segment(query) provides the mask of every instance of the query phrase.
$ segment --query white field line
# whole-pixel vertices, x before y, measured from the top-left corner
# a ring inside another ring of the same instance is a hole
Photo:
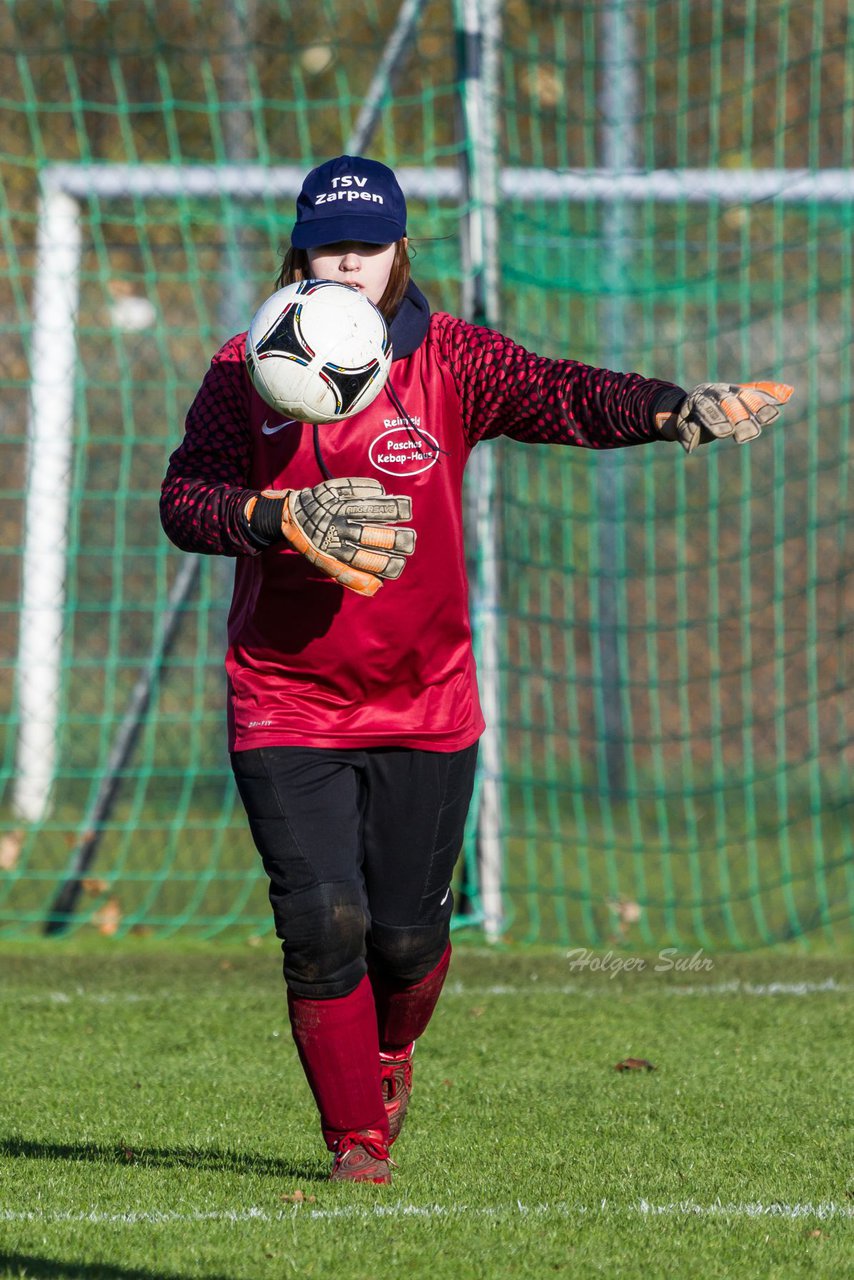
[[[64,1211],[44,1209],[17,1210],[0,1208],[0,1221],[45,1224],[88,1223],[98,1225],[160,1225],[220,1222],[232,1223],[257,1221],[267,1223],[298,1219],[321,1220],[349,1219],[372,1220],[391,1218],[435,1219],[478,1218],[507,1221],[516,1218],[584,1218],[611,1216],[677,1217],[809,1220],[854,1219],[854,1205],[832,1202],[713,1202],[704,1204],[689,1200],[656,1204],[643,1199],[625,1206],[604,1200],[597,1204],[583,1205],[566,1202],[526,1204],[520,1201],[508,1205],[484,1206],[397,1203],[319,1208],[304,1202],[273,1212],[257,1207],[241,1209],[187,1212],[174,1210],[128,1211],[121,1213],[101,1211]]]
[[[638,989],[638,994],[645,996],[653,994],[664,997],[687,996],[728,996],[732,995],[758,997],[787,996],[809,996],[828,993],[850,993],[854,988],[833,978],[829,978],[818,982],[793,982],[749,983],[738,980],[716,983],[677,984],[646,979],[646,985]],[[522,996],[526,998],[539,994],[575,996],[590,999],[611,998],[617,989],[623,998],[626,993],[625,985],[620,988],[611,987],[600,981],[589,984],[581,983],[549,984],[533,981],[522,986],[500,984],[478,987],[449,981],[444,988],[444,995],[495,997]]]
[[[739,980],[711,983],[679,984],[648,979],[636,991],[640,996],[681,997],[713,997],[744,996],[758,998],[789,996],[808,997],[825,994],[851,994],[854,986],[831,977],[820,981],[752,983]],[[472,985],[459,981],[449,981],[444,988],[444,997],[480,998],[497,997],[565,996],[586,999],[612,998],[617,989],[624,998],[626,988],[610,985],[611,980],[619,975],[614,972],[607,983],[598,978],[595,982],[541,983],[535,980],[516,986],[508,984]],[[79,1001],[106,1005],[169,1001],[173,1004],[182,999],[196,1001],[197,994],[162,991],[136,992],[108,992],[77,988],[69,991],[58,990],[26,993],[0,992],[0,1004],[50,1003],[64,1005]]]

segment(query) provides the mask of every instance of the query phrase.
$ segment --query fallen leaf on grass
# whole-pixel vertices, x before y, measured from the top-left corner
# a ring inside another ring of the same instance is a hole
[[[92,922],[103,936],[114,936],[118,931],[123,916],[123,912],[118,898],[112,897],[106,901],[100,909],[93,914]]]
[[[621,899],[607,901],[608,908],[611,913],[611,922],[613,930],[613,940],[618,944],[626,941],[632,926],[640,921],[643,913],[640,904],[634,901]]]
[[[626,1058],[615,1065],[615,1070],[622,1072],[626,1071],[641,1070],[652,1071],[657,1069],[655,1065],[645,1059],[633,1058]]]
[[[17,866],[24,838],[24,832],[20,830],[15,830],[5,834],[0,841],[0,871],[12,871]]]
[[[285,1203],[293,1203],[297,1204],[306,1203],[311,1204],[316,1202],[316,1198],[314,1195],[306,1196],[302,1190],[298,1189],[293,1194],[284,1194],[280,1196],[281,1201]]]
[[[642,908],[637,902],[623,899],[609,900],[607,904],[609,908],[621,925],[631,925],[639,922],[642,916]]]
[[[110,886],[108,880],[93,878],[86,878],[80,881],[83,892],[89,895],[96,896],[107,892]]]

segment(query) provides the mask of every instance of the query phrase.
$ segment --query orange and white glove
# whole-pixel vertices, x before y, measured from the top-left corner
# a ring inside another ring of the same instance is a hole
[[[416,535],[413,529],[393,527],[399,522],[411,520],[411,498],[386,495],[380,482],[372,478],[327,480],[313,487],[299,490],[263,491],[260,497],[282,500],[281,532],[291,545],[320,570],[346,587],[362,595],[371,596],[377,592],[385,579],[398,579],[406,564],[406,558],[414,552]],[[258,498],[253,496],[246,504],[245,516],[251,526]]]
[[[706,383],[693,387],[677,410],[656,413],[656,426],[664,439],[680,442],[687,453],[691,453],[701,444],[732,436],[740,445],[759,437],[763,428],[778,418],[780,406],[788,401],[794,389],[785,383],[752,382],[743,384]]]

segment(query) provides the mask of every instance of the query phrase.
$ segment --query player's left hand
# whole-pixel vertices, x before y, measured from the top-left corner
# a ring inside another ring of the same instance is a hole
[[[659,427],[665,439],[678,440],[687,453],[691,453],[701,444],[732,436],[740,445],[759,437],[763,428],[778,418],[780,406],[788,401],[794,389],[785,383],[752,382],[743,384],[707,383],[698,385],[691,390],[677,412],[662,420]]]

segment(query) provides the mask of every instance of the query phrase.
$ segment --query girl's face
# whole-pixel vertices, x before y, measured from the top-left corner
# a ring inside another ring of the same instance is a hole
[[[380,302],[387,286],[395,256],[395,244],[379,245],[356,241],[343,241],[337,243],[308,248],[307,253],[312,277],[346,284],[357,287],[377,306]]]

